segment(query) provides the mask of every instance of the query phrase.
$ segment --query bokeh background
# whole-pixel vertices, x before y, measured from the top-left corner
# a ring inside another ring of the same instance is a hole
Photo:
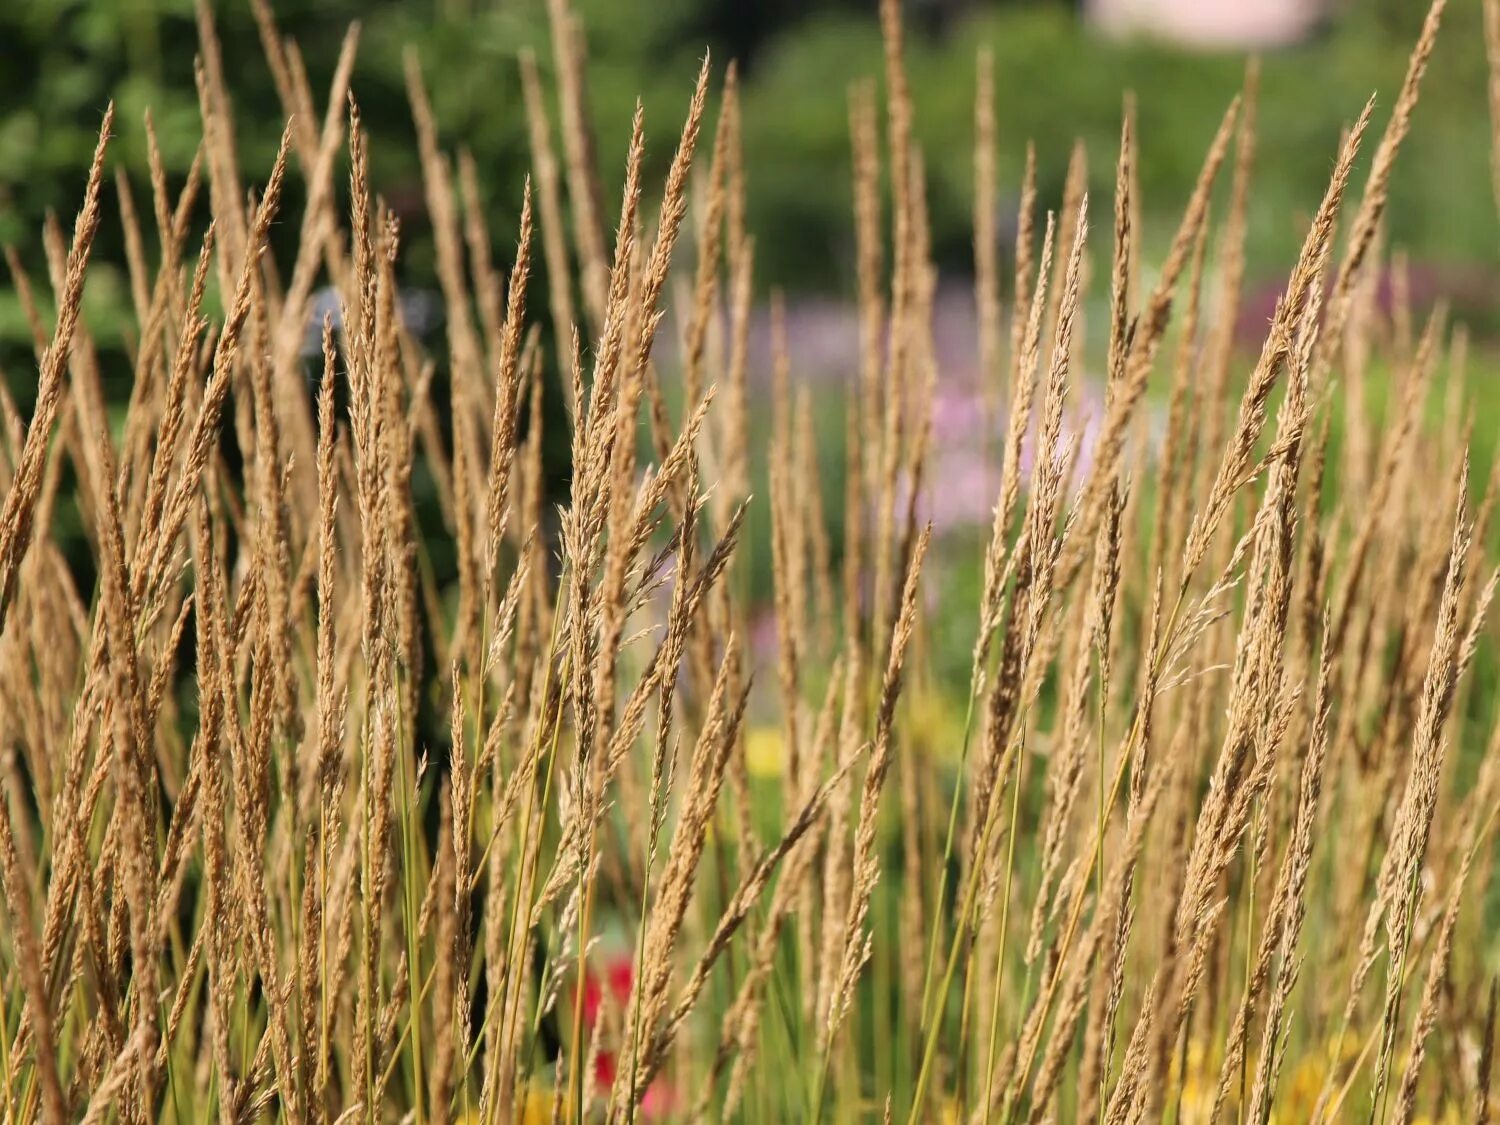
[[[1000,155],[999,229],[1007,262],[1026,143],[1034,143],[1042,205],[1057,208],[1074,142],[1083,143],[1094,198],[1110,199],[1125,91],[1136,99],[1146,273],[1165,248],[1222,112],[1243,84],[1247,57],[1261,58],[1258,161],[1251,200],[1247,291],[1236,316],[1243,348],[1253,354],[1331,167],[1341,133],[1373,91],[1388,111],[1427,5],[1413,0],[907,0],[907,58],[941,285],[936,306],[940,374],[930,512],[950,549],[934,553],[944,598],[931,617],[930,690],[917,686],[913,706],[930,709],[934,745],[957,719],[948,696],[965,685],[979,582],[977,549],[993,498],[985,457],[995,435],[976,433],[972,283],[973,113],[978,48],[993,52]],[[874,0],[572,0],[586,32],[591,107],[607,193],[618,190],[635,98],[646,105],[649,184],[661,184],[703,52],[741,71],[750,228],[756,244],[757,325],[751,375],[768,387],[768,299],[783,294],[794,375],[828,406],[819,415],[823,499],[835,545],[840,541],[843,458],[839,386],[857,357],[848,126],[851,85],[881,75],[881,44]],[[193,0],[0,0],[0,236],[35,279],[47,276],[40,229],[51,210],[67,225],[80,198],[101,112],[109,97],[117,102],[115,158],[147,206],[145,110],[153,112],[174,192],[181,186],[201,135],[192,63],[199,42]],[[320,103],[350,22],[362,24],[354,85],[370,135],[374,183],[403,220],[402,277],[416,295],[435,290],[432,247],[402,66],[409,48],[420,61],[445,150],[468,149],[477,164],[497,265],[512,255],[522,181],[531,163],[517,57],[534,50],[550,97],[552,57],[545,0],[272,0],[280,32],[297,41]],[[1452,3],[1392,185],[1386,238],[1403,255],[1415,313],[1445,299],[1480,352],[1500,330],[1495,248],[1499,245],[1480,4]],[[284,124],[249,0],[213,0],[243,166],[253,181],[265,176]],[[106,221],[94,250],[85,308],[113,400],[127,398],[130,304],[120,223]],[[14,291],[0,285],[0,370],[24,412],[36,381],[29,331]],[[1487,474],[1500,422],[1500,395],[1483,387],[1483,363],[1470,363],[1476,394],[1475,474]],[[751,518],[746,582],[764,605],[770,591],[767,515],[757,507]],[[298,224],[284,220],[273,236],[279,260],[290,260]],[[1090,309],[1088,359],[1097,373],[1103,308]],[[567,464],[562,412],[555,399],[557,462]],[[440,536],[432,559],[440,579],[453,571]],[[427,337],[441,364],[442,329],[432,325]],[[770,410],[761,392],[751,412],[763,424]],[[75,529],[79,567],[88,566],[81,526]],[[284,214],[300,213],[294,176]],[[775,643],[768,613],[760,640]]]
[[[1124,89],[1138,99],[1141,178],[1148,244],[1169,235],[1224,107],[1240,86],[1246,54],[1261,54],[1260,152],[1251,217],[1249,277],[1272,283],[1295,249],[1326,180],[1340,131],[1371,93],[1393,97],[1426,5],[1412,0],[908,0],[908,63],[925,163],[936,256],[951,282],[970,270],[972,113],[977,48],[994,51],[1003,197],[994,203],[1009,219],[1027,140],[1035,142],[1043,200],[1057,201],[1075,137],[1089,149],[1091,186],[1104,198],[1111,185]],[[851,290],[847,89],[853,81],[880,73],[880,43],[872,0],[574,0],[587,32],[590,92],[605,175],[621,176],[629,119],[637,94],[646,105],[651,160],[664,170],[699,59],[738,60],[744,84],[745,142],[759,289],[783,288],[792,296],[844,295]],[[170,172],[185,175],[200,134],[192,64],[197,45],[193,0],[10,0],[0,5],[0,239],[40,266],[40,223],[50,207],[69,220],[81,192],[102,107],[117,99],[118,160],[144,173],[143,111],[153,110]],[[520,183],[530,163],[516,56],[530,46],[544,71],[552,65],[543,0],[273,0],[278,26],[299,43],[313,90],[324,90],[349,22],[363,25],[355,85],[371,132],[377,183],[404,217],[406,272],[429,276],[431,261],[401,58],[408,45],[419,55],[445,145],[471,149],[479,166],[497,243],[513,234]],[[1498,230],[1492,193],[1480,4],[1451,4],[1391,196],[1389,239],[1409,252],[1419,290],[1444,290],[1482,316]],[[283,124],[248,0],[213,0],[246,168],[268,166]],[[90,296],[98,313],[128,303],[117,226],[99,262],[116,268],[91,277]],[[11,345],[27,336],[13,296],[0,302],[0,339]],[[93,326],[107,338],[108,317]]]

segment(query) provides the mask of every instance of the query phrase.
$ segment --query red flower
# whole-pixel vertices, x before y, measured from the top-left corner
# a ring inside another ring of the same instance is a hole
[[[586,969],[583,982],[582,1011],[584,1028],[592,1033],[597,1025],[603,1008],[607,989],[610,1005],[620,1024],[624,1024],[634,981],[634,961],[630,955],[621,953],[604,960],[602,977],[591,969]],[[647,1118],[667,1115],[676,1104],[675,1092],[659,1077],[651,1083],[641,1100],[641,1111]],[[618,1053],[614,1048],[601,1046],[595,1055],[593,1070],[595,1085],[600,1091],[607,1091],[615,1081],[618,1069]]]
[[[617,1066],[614,1052],[601,1049],[595,1057],[594,1075],[596,1084],[600,1089],[607,1089],[612,1086],[616,1076]]]
[[[629,956],[622,954],[610,957],[605,963],[604,982],[592,971],[586,971],[583,986],[583,1017],[585,1028],[591,1030],[597,1025],[604,1000],[604,987],[608,987],[612,1006],[618,1013],[624,1013],[629,1002],[633,984],[634,968],[633,962]]]

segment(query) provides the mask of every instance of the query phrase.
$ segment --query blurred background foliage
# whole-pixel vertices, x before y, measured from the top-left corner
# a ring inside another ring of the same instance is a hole
[[[707,48],[719,67],[736,57],[745,80],[745,143],[759,288],[852,292],[846,95],[853,82],[881,73],[881,47],[871,0],[574,0],[587,30],[590,92],[604,172],[618,183],[634,100],[644,99],[653,171],[665,170],[698,61]],[[1094,191],[1110,192],[1124,89],[1137,95],[1147,247],[1165,243],[1222,111],[1243,82],[1244,55],[1099,35],[1070,3],[909,0],[908,62],[929,186],[934,243],[940,266],[961,277],[970,263],[972,114],[976,49],[985,43],[994,51],[1003,190],[995,204],[1009,220],[1028,139],[1036,144],[1042,198],[1056,206],[1073,140],[1085,142]],[[110,96],[118,102],[116,160],[130,169],[142,205],[147,201],[144,111],[153,112],[176,190],[200,136],[192,65],[198,42],[192,0],[11,0],[0,4],[0,242],[15,246],[36,276],[45,276],[39,227],[49,207],[68,223],[81,193],[100,113]],[[404,270],[430,279],[432,262],[401,60],[410,46],[420,58],[445,146],[470,148],[478,163],[499,259],[508,256],[528,153],[516,58],[529,45],[546,72],[552,67],[544,0],[273,0],[280,31],[299,43],[315,97],[324,96],[345,30],[356,19],[362,30],[354,87],[371,131],[376,182],[404,220]],[[1250,279],[1268,280],[1291,257],[1323,188],[1341,131],[1372,91],[1388,109],[1426,4],[1408,0],[1349,0],[1305,42],[1264,55],[1260,116],[1260,154],[1251,219]],[[1480,5],[1452,4],[1392,190],[1389,237],[1419,265],[1451,271],[1490,262],[1498,234],[1491,188]],[[213,0],[244,166],[252,183],[268,169],[283,122],[248,0]],[[108,341],[112,310],[128,304],[118,224],[107,224],[89,294],[94,332]],[[13,296],[0,297],[0,342],[25,346],[26,330]],[[279,238],[296,239],[296,223],[282,223]]]
[[[1035,143],[1043,205],[1057,207],[1074,139],[1084,143],[1095,197],[1111,198],[1124,90],[1136,96],[1146,267],[1164,250],[1223,111],[1244,83],[1244,51],[1192,49],[1148,39],[1101,35],[1075,4],[1050,0],[907,0],[907,64],[928,183],[934,250],[944,277],[963,291],[972,266],[972,129],[976,50],[993,51],[1000,153],[999,231],[1009,241],[1027,142]],[[635,99],[646,105],[649,192],[666,172],[700,60],[708,49],[718,75],[735,58],[743,79],[745,157],[758,290],[785,289],[790,303],[854,293],[848,117],[850,88],[883,73],[875,0],[571,0],[588,36],[588,88],[606,191],[617,201]],[[129,172],[138,210],[150,210],[144,113],[152,112],[175,193],[182,186],[201,134],[193,67],[199,41],[193,0],[0,0],[0,236],[39,284],[47,277],[40,227],[51,210],[67,228],[80,201],[101,112],[112,96],[118,105],[112,160]],[[533,49],[549,92],[554,89],[546,0],[271,0],[280,33],[298,43],[320,112],[348,25],[361,24],[354,88],[370,133],[374,183],[402,220],[401,271],[413,287],[435,288],[433,254],[403,67],[408,48],[418,56],[445,149],[473,152],[498,264],[513,254],[522,181],[531,163],[517,56]],[[1383,125],[1426,8],[1425,0],[1345,0],[1301,43],[1263,53],[1243,339],[1254,347],[1325,184],[1341,133],[1373,91]],[[1444,295],[1481,339],[1496,323],[1491,266],[1497,239],[1480,4],[1455,3],[1450,7],[1391,189],[1389,241],[1409,254],[1416,302]],[[212,0],[247,185],[264,181],[284,122],[249,0]],[[106,220],[96,241],[85,304],[112,400],[127,398],[130,302],[120,223]],[[0,285],[0,369],[24,411],[35,392],[30,332],[12,288]],[[818,410],[824,493],[836,540],[842,517],[842,417]],[[279,261],[293,260],[303,184],[292,175],[273,240]],[[1500,421],[1500,396],[1479,394],[1476,455],[1483,471]],[[768,590],[765,528],[750,537],[752,596]],[[563,463],[568,442],[559,417],[552,444]],[[976,585],[977,575],[951,574],[956,586]]]
[[[789,308],[837,308],[854,293],[848,124],[850,87],[883,73],[876,0],[571,0],[587,31],[589,91],[609,211],[616,207],[635,99],[646,105],[649,191],[662,182],[705,49],[720,77],[731,58],[741,67],[749,214],[759,293],[785,289]],[[976,51],[993,51],[1000,152],[999,228],[1008,243],[1027,143],[1035,143],[1043,206],[1058,207],[1074,140],[1084,143],[1095,199],[1111,199],[1124,90],[1136,96],[1146,269],[1164,251],[1220,118],[1244,81],[1246,53],[1099,34],[1076,4],[1051,0],[907,0],[907,64],[926,169],[934,253],[961,306],[971,270],[973,109]],[[149,211],[145,111],[153,113],[174,192],[181,189],[201,134],[193,67],[199,41],[193,0],[0,0],[0,236],[46,293],[42,225],[50,210],[67,228],[80,202],[100,117],[111,96],[118,104],[112,161],[128,170],[139,211]],[[435,289],[433,256],[403,67],[408,48],[417,53],[445,150],[469,149],[476,161],[497,265],[510,262],[530,153],[517,56],[533,49],[549,92],[555,88],[545,0],[271,0],[281,35],[298,43],[320,112],[346,30],[357,19],[362,28],[353,87],[370,134],[374,184],[403,220],[400,269],[411,286]],[[1263,52],[1242,340],[1257,349],[1272,303],[1326,184],[1342,131],[1374,92],[1382,129],[1427,5],[1425,0],[1338,0],[1317,31],[1293,46]],[[1391,187],[1388,240],[1408,255],[1416,304],[1446,295],[1481,345],[1500,332],[1492,264],[1500,239],[1491,174],[1481,5],[1451,3]],[[265,181],[284,122],[249,0],[212,0],[246,184]],[[91,263],[85,306],[112,401],[128,398],[130,301],[121,226],[107,210]],[[931,615],[930,679],[939,686],[966,683],[984,519],[931,562],[948,597]],[[838,388],[815,385],[821,487],[834,543],[841,541],[844,455]],[[29,329],[12,287],[0,283],[0,373],[25,411],[36,387]],[[748,599],[760,606],[770,597],[768,513],[755,504],[744,550]],[[1500,427],[1500,396],[1480,388],[1474,398],[1475,474],[1486,476]],[[291,175],[274,241],[278,261],[293,260],[304,185]],[[82,567],[89,557],[79,514],[63,506],[56,532]],[[559,403],[549,400],[549,463],[566,472],[568,441]],[[433,568],[445,584],[454,574],[449,539],[432,536]],[[1096,243],[1093,322],[1103,323],[1099,277],[1108,250]],[[751,429],[764,435],[770,404],[762,394],[752,400]],[[764,442],[753,441],[755,490],[764,496]],[[425,525],[438,519],[429,497],[418,506]],[[1385,379],[1374,378],[1369,392],[1383,402]],[[1227,175],[1214,210],[1223,217]],[[1334,409],[1335,451],[1343,426]]]

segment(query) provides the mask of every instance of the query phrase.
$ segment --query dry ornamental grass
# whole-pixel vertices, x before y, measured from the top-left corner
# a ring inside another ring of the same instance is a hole
[[[896,0],[881,3],[885,75],[850,98],[860,334],[847,395],[842,541],[820,487],[812,405],[774,314],[768,472],[751,465],[752,242],[735,73],[704,63],[663,184],[644,183],[645,114],[637,107],[613,234],[599,169],[617,150],[589,130],[583,35],[565,0],[549,0],[552,64],[520,58],[533,159],[509,270],[494,263],[473,160],[443,152],[415,57],[407,74],[444,311],[442,356],[430,355],[404,322],[396,278],[402,231],[370,181],[349,36],[321,108],[264,0],[256,2],[264,47],[288,123],[272,169],[242,168],[212,18],[200,5],[202,146],[182,192],[170,194],[149,118],[151,207],[141,217],[116,172],[135,313],[129,403],[109,403],[81,299],[107,196],[108,111],[73,236],[45,231],[52,314],[13,253],[10,278],[35,334],[37,397],[26,419],[6,393],[0,439],[0,1120],[514,1122],[647,1120],[1083,1122],[1491,1121],[1496,949],[1482,901],[1494,877],[1500,726],[1463,721],[1495,647],[1488,621],[1500,474],[1470,479],[1463,329],[1376,303],[1388,186],[1444,10],[1435,0],[1390,112],[1350,105],[1350,122],[1257,358],[1242,379],[1231,349],[1255,170],[1257,69],[1225,114],[1159,269],[1142,278],[1133,104],[1125,102],[1112,209],[1090,199],[1081,147],[1055,211],[1038,194],[1028,158],[1012,263],[998,254],[991,62],[981,53],[975,119],[975,286],[984,413],[996,426],[980,601],[958,610],[974,652],[958,742],[936,749],[910,705],[929,672],[938,539],[922,515],[932,479],[935,279]],[[758,657],[742,554],[751,533],[769,535],[776,655]],[[1091,335],[1106,355],[1102,413],[1086,449],[1077,437],[1082,354]],[[752,687],[775,703],[776,778],[751,770]],[[55,526],[61,505],[82,513],[92,589],[67,564]],[[568,432],[567,488],[548,486],[543,419]],[[315,362],[302,355],[318,287],[338,295]],[[1100,323],[1086,323],[1096,261],[1109,272]],[[267,248],[273,223],[299,231],[291,262]],[[1500,68],[1500,2],[1486,2],[1492,61]],[[1166,402],[1164,435],[1148,436],[1148,390]],[[433,568],[436,544],[457,558],[451,583]],[[1392,391],[1377,411],[1368,388],[1388,370]]]

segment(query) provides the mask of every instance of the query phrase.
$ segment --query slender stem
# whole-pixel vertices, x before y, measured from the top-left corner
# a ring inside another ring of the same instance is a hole
[[[940,1015],[944,999],[949,993],[971,922],[981,880],[979,876],[983,868],[982,857],[987,854],[997,806],[1002,788],[997,786],[989,801],[975,863],[971,867],[959,916],[940,987],[934,996],[934,1012],[930,1017],[924,1012],[925,1040],[914,1097],[909,1117],[909,1125],[917,1125],[932,1072],[941,1025]]]
[[[632,1009],[628,1023],[632,1028],[632,1040],[627,1060],[630,1067],[629,1100],[627,1107],[627,1125],[633,1124],[636,1102],[636,1076],[638,1068],[640,1037],[640,1013],[644,980],[643,976],[650,883],[660,824],[659,809],[654,803],[650,811],[651,829],[647,844],[641,892],[632,995]],[[658,796],[658,802],[665,802],[665,792]],[[582,995],[582,980],[580,976],[579,995]],[[580,949],[582,949],[582,935],[580,935]]]
[[[404,860],[403,885],[406,920],[408,971],[412,980],[420,980],[420,897],[417,890],[417,874],[418,860],[416,834],[412,828],[419,781],[409,755],[405,751],[405,723],[401,705],[400,676],[398,667],[395,714],[396,718],[397,753],[401,762],[401,799],[400,810]],[[416,990],[409,1003],[412,1048],[413,1082],[413,1108],[416,1125],[423,1125],[423,1058],[421,1028],[420,990]]]
[[[971,687],[967,702],[961,753],[951,801],[939,877],[939,883],[928,946],[928,954],[922,994],[922,1012],[927,1012],[941,931],[941,921],[948,888],[949,870],[955,839],[960,801],[966,779],[975,707],[977,676],[971,679]]]
[[[1001,911],[999,943],[996,959],[991,1007],[985,1093],[984,1122],[988,1125],[993,1101],[989,1094],[996,1054],[1001,992],[1008,939],[1008,920],[1014,870],[1015,842],[1017,833],[1020,796],[1024,780],[1025,748],[1023,735],[1018,747],[1015,782],[1013,786],[1011,816],[1007,846],[1007,870]]]
[[[1253,977],[1255,897],[1258,865],[1256,850],[1253,837],[1248,856],[1248,883],[1247,906],[1244,929],[1245,950],[1244,955],[1245,972],[1242,1004],[1248,1010]],[[1248,1093],[1248,1052],[1242,1050],[1239,1069],[1239,1102],[1236,1112],[1236,1121],[1243,1125]],[[1257,797],[1255,821],[1260,821],[1264,815],[1264,809]]]
[[[1101,672],[1097,729],[1097,788],[1098,798],[1096,827],[1098,840],[1103,841],[1108,815],[1105,790],[1107,766],[1104,735],[1105,717],[1108,701],[1108,683],[1104,673],[1106,639],[1102,639],[1096,655]],[[1105,1125],[1106,1092],[1110,1066],[1109,1031],[1101,1048],[1105,1055],[1099,1072],[1097,1096],[1097,1125]],[[1102,846],[1096,852],[1094,865],[1096,902],[1102,902],[1104,887],[1104,862]]]

